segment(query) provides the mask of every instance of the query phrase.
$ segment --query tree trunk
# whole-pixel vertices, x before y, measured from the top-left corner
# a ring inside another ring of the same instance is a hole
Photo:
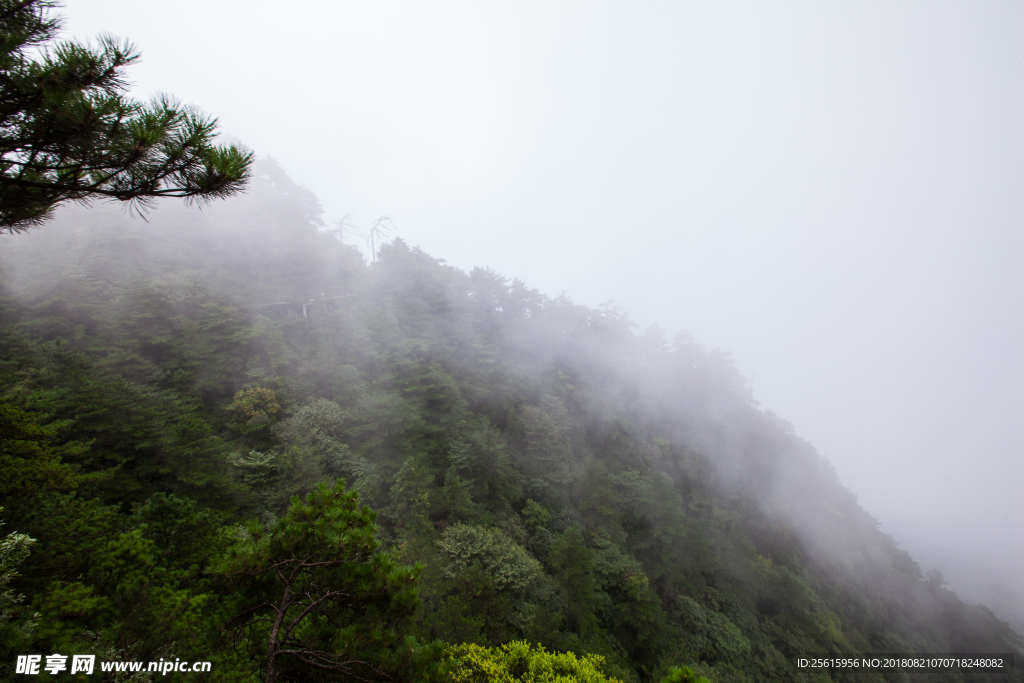
[[[276,663],[276,654],[279,646],[278,642],[281,626],[290,603],[290,585],[286,585],[283,596],[280,609],[275,620],[268,640],[267,661],[267,668],[266,683],[276,683],[278,675]]]

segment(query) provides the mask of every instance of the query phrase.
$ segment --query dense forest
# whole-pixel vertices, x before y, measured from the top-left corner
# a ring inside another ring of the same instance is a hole
[[[505,680],[481,672],[504,656],[562,666],[579,680],[692,680],[691,670],[711,681],[1024,681],[1024,674],[798,670],[798,654],[1023,652],[1024,640],[983,606],[965,604],[883,533],[829,466],[784,420],[757,407],[728,355],[653,327],[638,335],[624,311],[549,297],[485,268],[465,273],[396,238],[370,261],[322,227],[318,201],[268,159],[257,164],[249,194],[201,210],[163,204],[143,222],[107,205],[66,208],[55,221],[24,234],[0,235],[0,538],[0,676],[12,680],[18,654],[85,653],[112,660],[210,660],[211,672],[178,676],[215,680]],[[80,680],[129,680],[129,674],[97,672]]]

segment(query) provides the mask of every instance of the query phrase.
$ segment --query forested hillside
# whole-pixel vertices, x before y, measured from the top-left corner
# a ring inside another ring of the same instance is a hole
[[[1022,639],[982,606],[967,605],[885,536],[824,460],[780,418],[757,408],[727,355],[651,328],[640,335],[615,307],[592,309],[545,295],[484,268],[464,273],[398,239],[380,248],[375,264],[318,227],[319,203],[270,161],[262,161],[250,194],[201,211],[164,205],[144,223],[108,206],[71,209],[33,233],[0,236],[0,500],[4,532],[31,536],[5,546],[3,572],[17,571],[0,598],[0,668],[12,679],[16,654],[88,653],[129,660],[212,660],[211,680],[263,680],[272,620],[259,621],[261,606],[286,596],[267,567],[290,552],[335,562],[327,578],[350,591],[337,612],[313,613],[294,630],[295,642],[365,662],[347,673],[415,681],[440,674],[446,644],[492,646],[523,640],[555,651],[602,655],[605,675],[627,681],[659,681],[674,666],[689,665],[714,682],[828,680],[828,672],[797,671],[795,655],[817,653],[1022,651]],[[1024,675],[891,673],[835,674],[838,680],[1024,680]],[[337,680],[346,673],[283,657],[280,680]],[[318,510],[352,530],[347,555],[329,528],[315,526]],[[334,487],[342,478],[376,518]]]

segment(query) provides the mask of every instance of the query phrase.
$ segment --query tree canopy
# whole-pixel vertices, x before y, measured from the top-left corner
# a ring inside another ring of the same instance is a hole
[[[331,672],[365,680],[389,677],[375,666],[372,648],[394,648],[398,636],[389,628],[391,623],[412,611],[416,605],[414,583],[419,570],[397,566],[389,557],[377,551],[373,510],[358,505],[358,492],[346,490],[341,480],[333,488],[323,483],[310,493],[305,502],[295,497],[286,515],[269,530],[257,521],[241,528],[239,541],[233,548],[220,569],[244,595],[243,609],[232,625],[241,632],[256,659],[263,659],[267,683],[272,683],[295,669]]]
[[[104,198],[133,202],[142,209],[158,197],[176,197],[200,201],[226,197],[238,192],[247,182],[253,155],[237,146],[212,145],[216,130],[216,120],[163,94],[144,104],[126,96],[125,69],[141,56],[131,44],[102,35],[96,47],[68,40],[50,46],[60,27],[60,20],[49,13],[57,3],[52,0],[0,0],[0,229],[18,233],[46,221],[60,202]]]

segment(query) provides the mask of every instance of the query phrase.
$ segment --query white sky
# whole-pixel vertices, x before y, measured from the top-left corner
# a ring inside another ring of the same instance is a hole
[[[279,160],[290,175],[320,196],[329,222],[351,212],[360,226],[388,213],[406,241],[465,269],[484,264],[546,292],[592,305],[615,299],[644,327],[657,321],[671,333],[686,328],[702,343],[731,350],[763,406],[783,415],[831,461],[862,503],[927,568],[937,565],[966,597],[986,598],[984,582],[997,579],[1018,592],[1024,622],[1024,506],[1020,492],[1024,454],[1024,4],[1017,0],[770,2],[441,2],[244,2],[232,0],[74,0],[66,4],[68,35],[84,38],[107,32],[134,40],[145,57],[130,73],[140,97],[167,91],[220,117],[222,131]]]

